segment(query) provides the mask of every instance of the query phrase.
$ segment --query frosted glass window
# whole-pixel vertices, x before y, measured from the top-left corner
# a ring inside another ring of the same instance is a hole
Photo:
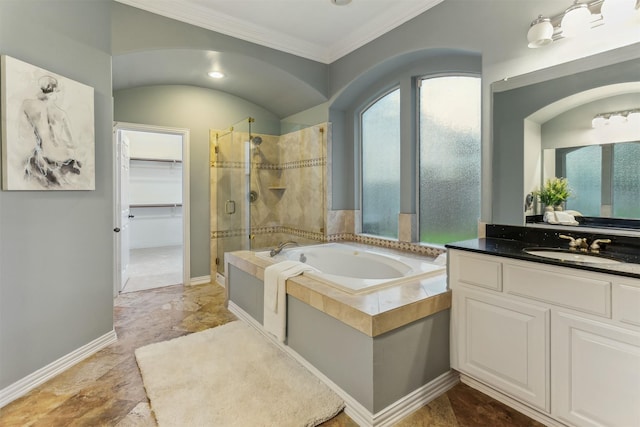
[[[598,145],[583,147],[567,152],[565,156],[565,176],[572,194],[566,203],[566,208],[580,212],[584,216],[600,216],[602,179],[601,173],[602,155],[602,148]]]
[[[378,100],[361,114],[362,156],[362,228],[363,233],[386,237],[397,238],[398,228],[398,217],[400,201],[400,92],[398,88]]]
[[[613,151],[613,216],[619,218],[636,219],[640,219],[640,143],[636,142],[614,144]]]
[[[480,214],[481,142],[481,78],[466,76],[446,76],[421,80],[419,99],[419,229],[421,242],[443,244],[477,237],[477,224]]]

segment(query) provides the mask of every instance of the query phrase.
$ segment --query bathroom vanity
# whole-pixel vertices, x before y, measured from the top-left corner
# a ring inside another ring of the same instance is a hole
[[[463,381],[549,425],[628,427],[640,425],[640,258],[640,253],[633,250],[619,252],[620,263],[608,264],[607,258],[603,258],[603,264],[560,260],[532,255],[523,250],[538,246],[546,247],[555,239],[558,245],[566,245],[554,230],[544,230],[544,243],[491,237],[447,245],[449,252],[449,285],[453,293],[451,321],[451,366],[460,373]],[[604,255],[613,256],[611,250]]]

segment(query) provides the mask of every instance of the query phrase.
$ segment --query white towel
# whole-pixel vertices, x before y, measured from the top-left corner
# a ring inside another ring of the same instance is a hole
[[[548,212],[545,212],[543,220],[550,224],[575,225],[579,224],[575,219],[574,215],[568,212],[562,211],[552,211]]]
[[[290,278],[301,274],[305,271],[314,271],[316,269],[306,264],[296,261],[284,261],[267,267],[264,272],[264,298],[263,325],[266,331],[274,335],[279,341],[284,342],[286,335],[286,280]]]

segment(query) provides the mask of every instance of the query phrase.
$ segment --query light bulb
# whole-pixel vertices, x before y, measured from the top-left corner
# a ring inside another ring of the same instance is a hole
[[[597,116],[596,115],[592,121],[592,127],[597,129],[599,128],[603,128],[607,123],[608,125],[607,120],[604,116],[600,115]]]
[[[627,122],[632,126],[640,130],[640,110],[634,110],[636,111],[631,111],[627,116]]]
[[[215,79],[220,79],[226,76],[225,75],[225,74],[221,72],[217,71],[212,71],[208,73],[208,76]]]
[[[631,19],[636,6],[636,0],[604,0],[604,1],[601,7],[601,13],[604,20],[605,24],[624,22]]]
[[[591,12],[586,4],[581,4],[576,1],[576,3],[567,9],[561,21],[562,37],[574,37],[579,35],[590,29],[591,19]]]
[[[541,15],[534,21],[533,21],[527,34],[528,44],[528,48],[536,48],[541,47],[547,45],[552,42],[553,31],[553,27],[551,23],[549,18],[545,18]]]
[[[622,124],[626,121],[626,117],[625,117],[620,113],[614,113],[609,117],[609,121],[611,125],[618,125]]]

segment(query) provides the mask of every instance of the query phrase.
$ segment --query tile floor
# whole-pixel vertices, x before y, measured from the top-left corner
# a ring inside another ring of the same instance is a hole
[[[183,280],[183,250],[182,246],[169,246],[163,247],[130,249],[129,279],[122,291],[124,293],[133,292],[167,286],[171,285],[182,284]]]
[[[115,301],[114,318],[118,341],[45,383],[21,398],[0,409],[0,426],[6,427],[47,426],[114,426],[119,427],[156,426],[135,360],[134,350],[142,346],[214,327],[234,320],[235,316],[224,308],[224,289],[218,285],[185,286],[180,285],[122,294]],[[536,422],[463,384],[458,385],[399,423],[398,427],[434,426],[438,427],[523,426],[542,426]],[[356,423],[342,413],[322,425],[324,427],[355,427]]]

